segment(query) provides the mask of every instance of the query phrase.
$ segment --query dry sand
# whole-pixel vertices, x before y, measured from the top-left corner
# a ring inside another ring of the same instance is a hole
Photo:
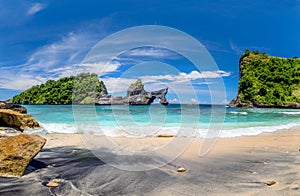
[[[185,146],[181,144],[190,142],[189,138],[174,138],[170,137],[164,138],[108,138],[101,136],[84,137],[84,143],[81,135],[71,134],[54,134],[45,136],[48,140],[46,145],[29,167],[26,175],[20,178],[0,178],[0,195],[39,195],[174,195],[300,195],[300,129],[294,129],[253,136],[219,139],[210,152],[203,157],[198,156],[203,139],[198,138],[193,140],[188,148],[182,153],[174,146]],[[143,171],[127,171],[118,168],[146,167],[156,167],[157,165],[161,167]],[[45,185],[53,179],[60,179],[57,187],[50,188]],[[103,145],[96,151],[88,151],[85,141],[90,148],[95,143]],[[176,172],[179,167],[184,167],[187,171],[180,173]],[[265,183],[276,180],[276,184],[269,186]],[[173,153],[179,155],[174,161]],[[166,146],[172,146],[165,150],[160,150]],[[100,159],[94,155],[99,155]]]

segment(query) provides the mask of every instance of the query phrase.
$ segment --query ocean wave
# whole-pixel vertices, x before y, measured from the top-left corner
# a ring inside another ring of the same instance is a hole
[[[257,126],[241,128],[236,128],[232,129],[222,130],[219,136],[219,137],[224,138],[229,138],[234,137],[245,136],[256,135],[269,132],[274,132],[280,130],[285,130],[300,126],[300,123],[288,123],[290,124],[280,125],[262,126]]]
[[[248,113],[244,111],[242,112],[234,111],[230,111],[232,112],[228,112],[231,114],[238,115],[247,115]]]
[[[300,111],[295,112],[297,111],[287,111],[285,112],[277,112],[279,113],[289,115],[300,115]]]
[[[41,123],[42,128],[40,129],[30,131],[30,133],[39,133],[43,132],[50,133],[72,133],[100,135],[104,136],[113,137],[128,137],[135,138],[152,137],[156,137],[160,135],[165,135],[181,137],[196,137],[201,138],[214,137],[227,138],[243,136],[257,135],[263,133],[272,132],[280,130],[289,129],[295,127],[300,126],[300,123],[292,123],[283,125],[261,126],[244,127],[228,128],[221,130],[213,130],[205,128],[198,128],[186,126],[174,126],[170,127],[154,126],[144,126],[121,127],[107,126],[85,125],[68,124],[46,123]]]

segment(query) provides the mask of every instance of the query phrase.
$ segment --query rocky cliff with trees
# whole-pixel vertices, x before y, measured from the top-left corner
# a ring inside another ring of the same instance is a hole
[[[291,108],[300,108],[300,59],[296,57],[292,58],[283,58],[270,56],[266,53],[260,53],[257,51],[246,50],[244,54],[241,57],[239,63],[240,73],[239,71],[240,78],[238,88],[238,95],[230,102],[229,106],[244,107],[268,107]]]

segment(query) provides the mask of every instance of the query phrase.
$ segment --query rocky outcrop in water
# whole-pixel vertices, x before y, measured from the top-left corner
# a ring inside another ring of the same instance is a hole
[[[229,106],[242,107],[255,107],[268,108],[272,107],[279,108],[293,108],[300,109],[300,74],[298,73],[300,69],[300,58],[295,57],[293,58],[286,58],[271,56],[267,55],[265,52],[261,53],[254,51],[246,50],[239,60],[239,77],[238,94],[229,104]]]
[[[166,98],[166,94],[168,93],[168,88],[165,88],[157,91],[149,92],[145,90],[141,80],[139,79],[134,83],[132,84],[128,87],[126,96],[124,97],[119,96],[117,97],[107,94],[107,92],[102,91],[101,93],[97,94],[93,94],[89,95],[89,98],[84,100],[86,101],[80,103],[82,103],[83,104],[91,104],[95,103],[97,105],[148,105],[152,103],[156,98],[160,99],[160,103],[164,105],[168,105],[168,102]]]
[[[21,113],[25,113],[25,114],[27,113],[27,109],[25,107],[15,104],[2,101],[0,101],[0,109],[8,109],[16,111]]]
[[[32,129],[40,127],[37,121],[31,116],[27,114],[21,113],[13,110],[7,109],[0,109],[0,127],[9,127],[13,128],[22,132],[27,128],[31,128]]]
[[[4,138],[0,138],[0,176],[22,176],[30,162],[37,154],[42,148],[45,144],[46,140],[40,136],[36,135],[22,134],[18,135]]]

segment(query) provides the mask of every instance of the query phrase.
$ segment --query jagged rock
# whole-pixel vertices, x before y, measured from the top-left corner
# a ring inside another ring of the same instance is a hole
[[[42,148],[47,140],[41,136],[30,134],[21,134],[19,135],[13,136],[0,139],[0,176],[22,176],[26,168],[30,162],[37,154]]]
[[[129,105],[148,105],[154,101],[152,100],[156,99],[149,92],[145,91],[144,86],[142,83],[142,82],[139,78],[135,83],[131,84],[127,90],[127,93],[124,99]]]
[[[151,92],[151,95],[155,97],[155,98],[159,98],[160,99],[160,103],[163,105],[167,105],[169,104],[165,96],[166,96],[167,92],[168,92],[168,88],[165,88],[158,91],[155,91]]]
[[[14,128],[22,132],[23,131],[27,128],[36,128],[40,127],[37,121],[31,116],[30,115],[7,109],[0,109],[0,127],[9,127]]]
[[[165,97],[168,91],[168,87],[157,91],[154,91],[150,93],[145,90],[141,80],[139,79],[134,83],[132,84],[128,87],[126,96],[124,97],[118,96],[120,97],[114,97],[110,95],[107,94],[107,92],[102,92],[98,94],[95,94],[91,95],[89,99],[86,99],[89,101],[94,100],[95,105],[148,105],[152,103],[156,98],[160,99],[160,103],[164,105],[168,105],[168,101],[167,101],[166,97]],[[85,104],[86,104],[91,102],[85,102]]]
[[[289,108],[300,109],[300,104],[298,103],[288,103],[283,105],[265,104],[258,103],[258,102],[254,100],[251,102],[245,103],[241,101],[239,93],[229,104],[229,106],[236,107],[246,107],[251,108],[251,107],[268,108],[274,107],[279,108]]]
[[[229,106],[238,107],[253,107],[253,104],[251,103],[244,103],[242,102],[240,97],[239,94],[229,103]]]
[[[27,113],[27,109],[25,107],[15,104],[6,102],[0,101],[0,109],[10,109],[21,113],[25,113],[25,114]]]

